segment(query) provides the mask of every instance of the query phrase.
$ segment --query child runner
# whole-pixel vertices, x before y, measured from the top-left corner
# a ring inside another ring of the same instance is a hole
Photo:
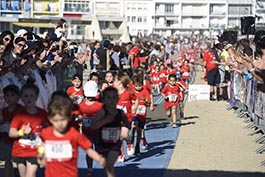
[[[102,98],[103,106],[101,110],[96,114],[96,118],[92,120],[91,124],[91,128],[97,129],[99,127],[100,131],[99,141],[96,147],[98,152],[106,157],[106,165],[105,170],[108,177],[115,177],[116,173],[114,168],[114,164],[120,154],[121,145],[122,143],[122,139],[129,141],[130,138],[128,134],[129,130],[129,124],[128,119],[125,114],[122,110],[116,108],[119,98],[117,89],[113,87],[108,87],[103,91],[101,96]]]
[[[10,127],[10,124],[14,116],[24,110],[23,106],[21,106],[18,102],[20,98],[20,91],[17,85],[8,85],[3,89],[4,99],[7,105],[7,107],[3,108],[2,113],[3,118],[4,119],[0,120],[1,129],[1,133],[5,134],[4,135],[5,149],[2,153],[6,154],[5,159],[5,177],[11,177],[12,175],[12,169],[11,154],[13,139],[8,136],[9,131]]]
[[[151,76],[152,86],[155,92],[156,91],[159,95],[160,93],[160,77],[159,79],[160,71],[160,66],[158,65],[156,65],[154,69],[154,72],[151,73]]]
[[[9,137],[16,138],[13,143],[12,154],[13,160],[17,165],[20,177],[36,177],[36,172],[38,168],[37,157],[37,147],[41,144],[41,140],[39,136],[41,129],[48,123],[46,111],[40,108],[36,107],[36,102],[39,94],[39,90],[37,86],[29,83],[22,86],[21,91],[21,98],[24,104],[24,111],[19,114],[15,115],[10,125]]]
[[[128,88],[130,79],[128,75],[123,73],[118,73],[115,78],[114,83],[114,87],[118,89],[119,97],[119,101],[117,105],[118,110],[119,109],[122,109],[126,115],[130,124],[132,123],[132,113],[135,113],[135,109],[138,107],[139,101],[136,97],[134,93]],[[127,142],[127,154],[130,156],[134,154],[134,148],[132,143],[131,142]],[[124,149],[123,145],[121,148],[121,153],[118,159],[118,162],[124,162],[125,158]],[[135,100],[134,107],[134,108],[132,111],[133,101],[134,100]]]
[[[84,85],[84,91],[85,99],[81,102],[79,106],[80,114],[82,117],[82,131],[85,136],[90,139],[93,144],[96,144],[98,140],[98,136],[99,134],[98,130],[92,130],[90,127],[91,120],[95,118],[96,113],[102,108],[102,102],[101,104],[98,100],[97,102],[96,96],[98,95],[98,86],[96,82],[91,80]],[[93,159],[87,155],[86,156],[86,160],[88,168],[88,173],[87,177],[92,176],[93,174],[93,168],[92,170],[93,164]]]
[[[138,69],[135,73],[135,75],[141,77],[139,78],[143,78],[143,88],[147,90],[149,92],[151,100],[150,107],[150,111],[154,111],[154,102],[152,92],[152,86],[149,80],[147,79],[146,78],[146,73],[144,69],[142,68],[138,68]],[[142,149],[147,149],[148,147],[148,145],[145,134],[146,124],[143,130],[142,128],[141,144],[140,142],[141,146]],[[132,82],[130,82],[130,86],[131,90],[134,90],[134,86],[133,86]]]
[[[81,103],[84,97],[82,86],[82,82],[81,77],[79,74],[74,74],[72,78],[72,83],[73,85],[68,88],[66,92],[67,92],[67,93],[73,101],[73,102],[77,104]]]
[[[141,138],[144,139],[145,139],[143,130],[145,126],[146,122],[147,109],[146,109],[151,103],[151,99],[150,94],[143,86],[143,78],[144,77],[135,75],[132,79],[134,88],[134,90],[133,90],[136,96],[139,100],[139,104],[138,106],[135,114],[133,114],[132,121],[132,137],[134,137],[135,130],[137,131],[137,135],[135,149],[135,155],[139,154],[140,152],[140,144]]]
[[[103,166],[105,166],[105,159],[95,151],[91,148],[92,144],[86,137],[78,132],[75,128],[70,126],[69,123],[72,117],[72,102],[68,99],[62,99],[51,100],[48,106],[48,116],[50,123],[51,121],[52,126],[42,130],[41,135],[43,146],[38,147],[38,161],[40,165],[46,166],[45,171],[45,177],[53,177],[57,176],[70,177],[78,177],[77,161],[78,153],[78,147],[80,147],[86,151],[87,155],[96,160]]]
[[[167,110],[167,116],[172,116],[173,121],[172,123],[172,127],[175,128],[178,126],[180,126],[180,117],[177,115],[178,101],[182,96],[180,93],[180,88],[179,84],[176,83],[176,75],[172,74],[168,76],[168,83],[161,92],[161,95],[165,98],[164,109]]]

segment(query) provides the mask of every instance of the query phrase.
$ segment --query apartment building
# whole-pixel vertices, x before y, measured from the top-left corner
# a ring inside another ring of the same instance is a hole
[[[54,29],[57,20],[62,17],[67,20],[68,30],[68,38],[73,39],[101,39],[108,38],[116,40],[120,39],[129,40],[129,34],[134,37],[140,33],[144,36],[152,34],[156,34],[169,36],[175,33],[190,31],[204,32],[205,31],[221,31],[225,29],[240,29],[240,18],[244,16],[255,16],[257,26],[264,26],[265,22],[265,0],[176,0],[172,1],[164,0],[72,0],[0,0],[1,4],[0,15],[0,30],[11,29],[15,31],[19,28],[24,27],[33,27],[38,32],[49,31]]]
[[[255,13],[255,6],[253,0],[209,0],[199,1],[201,0],[171,1],[171,2],[164,0],[154,0],[155,11],[153,16],[154,20],[154,24],[153,31],[154,34],[165,35],[169,36],[170,35],[177,32],[194,31],[219,30],[223,30],[229,28],[238,29],[240,26],[240,17],[245,16],[253,16]]]

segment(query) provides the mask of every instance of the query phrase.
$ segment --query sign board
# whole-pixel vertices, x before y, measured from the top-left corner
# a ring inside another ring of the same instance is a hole
[[[188,100],[188,101],[205,100],[209,100],[210,98],[210,86],[208,85],[189,85]]]

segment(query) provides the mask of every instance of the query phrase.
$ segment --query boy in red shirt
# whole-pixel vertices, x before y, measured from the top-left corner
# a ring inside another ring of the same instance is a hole
[[[136,76],[138,75],[134,76],[132,80],[133,82],[134,90],[133,90],[136,96],[139,100],[139,104],[136,110],[136,112],[132,117],[132,127],[134,128],[132,132],[132,137],[134,137],[134,133],[136,129],[137,133],[137,135],[135,149],[135,155],[139,154],[140,152],[140,142],[142,138],[146,138],[144,136],[144,130],[143,132],[146,122],[147,110],[147,106],[149,106],[151,102],[151,100],[150,93],[144,88],[143,87],[143,77],[141,76]]]
[[[84,95],[82,87],[82,83],[81,76],[77,74],[74,74],[72,78],[72,83],[73,85],[68,88],[67,91],[66,91],[69,96],[73,101],[73,102],[77,104],[81,103],[84,97]]]
[[[173,115],[172,116],[172,121],[173,119],[172,126],[174,128],[175,128],[181,124],[180,118],[177,113],[178,103],[179,99],[182,98],[182,95],[180,91],[180,87],[179,84],[176,83],[176,76],[175,74],[171,74],[168,78],[168,83],[161,92],[161,95],[165,98],[164,109],[167,110],[167,116]]]
[[[48,116],[50,123],[51,121],[52,126],[42,130],[40,135],[44,144],[38,148],[38,161],[40,165],[46,166],[45,171],[45,177],[53,177],[57,176],[64,177],[78,177],[77,161],[78,153],[78,147],[83,148],[90,157],[96,160],[103,166],[105,166],[106,162],[104,158],[91,148],[93,144],[86,137],[78,132],[75,128],[70,126],[69,123],[71,121],[72,113],[72,103],[69,99],[60,99],[51,101],[48,106]]]

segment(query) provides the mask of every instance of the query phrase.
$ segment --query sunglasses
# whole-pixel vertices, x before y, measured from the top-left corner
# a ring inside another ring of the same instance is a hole
[[[5,41],[10,41],[12,39],[5,37],[7,38],[4,38]]]

